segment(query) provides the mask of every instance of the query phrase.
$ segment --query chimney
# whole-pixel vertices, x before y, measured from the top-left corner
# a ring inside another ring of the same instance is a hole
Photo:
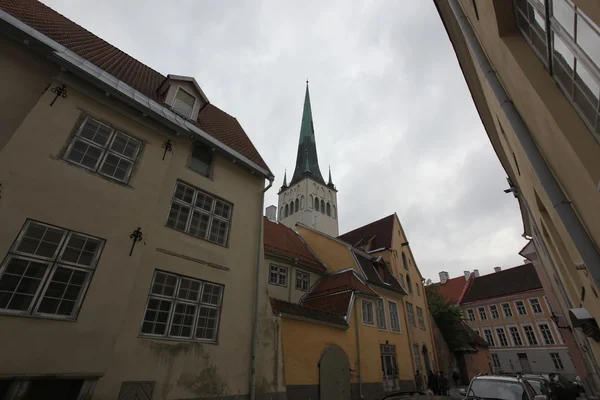
[[[277,207],[273,205],[269,205],[271,206],[266,207],[265,211],[265,215],[270,221],[275,222],[276,222]]]
[[[440,281],[443,285],[445,283],[449,280],[449,276],[448,272],[444,271],[440,271],[442,272],[439,272]]]
[[[470,276],[470,271],[464,271],[465,280],[468,280]]]
[[[494,271],[496,272],[500,272],[501,271],[501,267],[497,266],[498,267],[494,267]]]
[[[478,269],[474,269],[473,272],[473,273],[475,277],[479,277],[480,275],[479,271]]]

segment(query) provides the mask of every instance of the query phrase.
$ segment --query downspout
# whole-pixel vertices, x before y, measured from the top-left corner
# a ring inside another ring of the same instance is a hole
[[[362,388],[361,366],[360,347],[360,338],[359,329],[358,311],[359,310],[355,309],[355,325],[356,333],[357,355],[357,372],[359,392],[359,398],[364,399]],[[356,302],[355,302],[353,306],[358,307]]]
[[[460,5],[458,0],[449,0],[449,4],[463,34],[476,63],[509,122],[533,169],[545,192],[593,278],[597,287],[600,287],[600,253],[595,243],[589,235],[553,174],[536,144],[524,121],[502,85],[498,76],[491,65]]]
[[[256,263],[255,297],[253,326],[251,348],[251,365],[250,388],[250,400],[255,400],[256,380],[256,361],[257,341],[259,321],[259,290],[262,271],[263,237],[263,225],[264,227],[263,215],[264,195],[266,191],[272,187],[273,183],[273,179],[270,179],[267,187],[262,190],[259,214],[260,217],[258,231],[258,241]]]

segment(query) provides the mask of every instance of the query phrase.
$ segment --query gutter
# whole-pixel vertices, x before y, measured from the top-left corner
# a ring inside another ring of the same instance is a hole
[[[269,180],[268,186],[261,191],[261,197],[259,215],[258,240],[256,264],[255,298],[252,333],[251,352],[251,373],[249,387],[250,400],[255,400],[256,380],[256,361],[257,341],[259,322],[259,290],[261,278],[263,256],[262,258],[263,244],[263,230],[264,220],[262,212],[264,201],[264,195],[267,190],[271,188],[273,184],[273,180]]]
[[[364,399],[362,388],[361,368],[360,345],[360,340],[358,315],[358,311],[355,311],[355,326],[356,334],[357,356],[357,374],[359,390],[359,398]],[[354,303],[356,307],[357,303]]]
[[[473,55],[475,63],[484,77],[505,115],[546,194],[594,280],[596,286],[600,287],[600,252],[576,213],[571,203],[557,181],[539,149],[521,116],[502,85],[500,80],[489,61],[460,5],[458,0],[448,0],[449,4],[467,44]]]
[[[0,20],[33,39],[52,51],[49,57],[66,69],[83,78],[93,85],[136,108],[145,116],[152,116],[161,123],[174,129],[177,133],[200,137],[203,141],[233,158],[234,162],[238,161],[271,181],[275,178],[269,170],[262,167],[205,132],[186,119],[173,112],[168,108],[153,100],[80,56],[4,11],[0,9]]]

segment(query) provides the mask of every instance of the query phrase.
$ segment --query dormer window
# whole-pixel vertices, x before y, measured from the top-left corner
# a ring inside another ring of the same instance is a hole
[[[189,166],[191,169],[206,177],[210,176],[211,169],[212,163],[212,152],[208,147],[203,144],[199,143],[195,143],[193,146],[192,155],[190,159]]]
[[[178,89],[173,102],[172,108],[178,113],[190,119],[196,100],[194,96],[186,91],[180,87]]]

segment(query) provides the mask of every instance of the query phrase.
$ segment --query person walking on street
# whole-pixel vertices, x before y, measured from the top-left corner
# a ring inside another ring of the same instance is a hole
[[[421,371],[417,370],[415,376],[415,382],[416,390],[419,391],[423,390],[423,377],[420,372]]]
[[[454,382],[456,387],[458,388],[459,387],[460,375],[459,373],[455,368],[452,373],[452,378]]]
[[[430,370],[428,376],[428,389],[432,391],[434,395],[439,395],[439,391],[438,378],[433,372],[434,371]]]
[[[448,396],[449,394],[449,384],[448,380],[445,375],[442,371],[439,371],[439,377],[438,381],[439,389],[439,394],[443,396]]]

